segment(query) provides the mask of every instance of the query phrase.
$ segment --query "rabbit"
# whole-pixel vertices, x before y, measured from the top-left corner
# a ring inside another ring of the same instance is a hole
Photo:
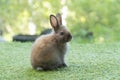
[[[63,24],[62,26],[62,17],[60,13],[57,13],[55,17],[55,15],[50,15],[50,23],[52,27],[52,32],[48,34],[44,35],[41,36],[37,38],[33,44],[31,52],[31,64],[34,69],[39,70],[52,70],[63,67],[67,67],[67,66],[64,59],[65,57],[65,55],[67,51],[67,42],[71,41],[72,37],[71,33],[67,29]]]

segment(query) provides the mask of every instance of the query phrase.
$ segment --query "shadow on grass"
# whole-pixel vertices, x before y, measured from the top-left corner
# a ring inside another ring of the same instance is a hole
[[[57,77],[60,77],[64,74],[66,74],[67,68],[61,68],[56,70],[48,71],[38,71],[32,68],[28,68],[25,70],[25,74],[24,72],[25,76],[29,77],[26,79],[34,79],[32,80],[36,79],[47,80],[57,79]]]

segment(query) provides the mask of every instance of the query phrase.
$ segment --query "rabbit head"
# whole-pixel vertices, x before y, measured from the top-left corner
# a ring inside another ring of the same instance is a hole
[[[71,34],[67,29],[62,23],[62,17],[60,13],[57,13],[56,16],[52,15],[50,15],[50,22],[52,27],[54,31],[54,35],[56,40],[57,40],[57,42],[61,43],[65,43],[70,41],[72,39],[72,35]]]

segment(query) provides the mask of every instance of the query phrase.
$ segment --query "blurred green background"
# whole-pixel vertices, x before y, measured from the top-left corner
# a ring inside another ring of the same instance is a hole
[[[63,19],[64,19],[63,23],[68,26],[73,36],[73,40],[77,42],[84,43],[96,43],[111,42],[120,41],[120,0],[0,0],[0,30],[3,31],[3,36],[7,41],[11,41],[12,40],[12,36],[20,33],[25,34],[40,34],[42,30],[47,29],[45,28],[50,28],[49,17],[50,14],[55,14],[58,12],[62,13],[63,15]]]

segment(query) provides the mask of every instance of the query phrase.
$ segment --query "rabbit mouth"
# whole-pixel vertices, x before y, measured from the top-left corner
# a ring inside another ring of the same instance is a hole
[[[70,34],[65,38],[65,42],[67,42],[71,41],[72,37]]]
[[[72,37],[70,34],[61,38],[56,38],[56,39],[58,43],[65,43],[71,41]]]

